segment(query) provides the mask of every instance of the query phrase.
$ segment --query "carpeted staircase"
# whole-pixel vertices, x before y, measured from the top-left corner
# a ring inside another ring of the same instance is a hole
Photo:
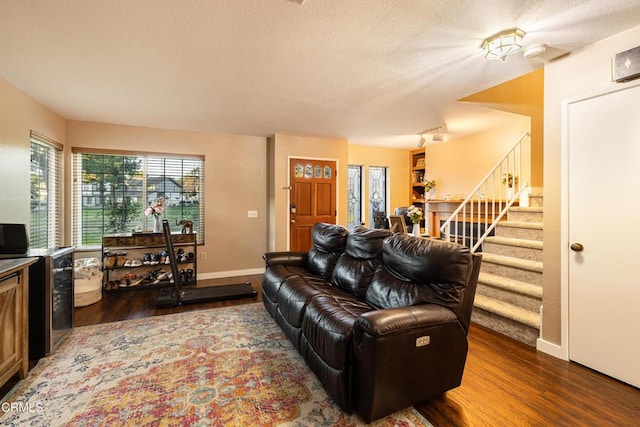
[[[483,245],[483,257],[472,317],[473,322],[511,337],[532,346],[536,346],[536,340],[539,336],[540,322],[540,307],[542,303],[542,274],[543,268],[542,259],[543,199],[541,190],[530,195],[530,207],[512,207],[507,214],[507,220],[499,223],[496,228],[495,236],[487,238]]]

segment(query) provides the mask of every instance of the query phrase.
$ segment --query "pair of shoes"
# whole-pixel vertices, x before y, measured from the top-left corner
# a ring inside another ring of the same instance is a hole
[[[186,283],[191,282],[193,278],[194,272],[192,269],[183,269],[179,271],[179,273],[180,279],[182,283]]]
[[[106,259],[105,265],[107,269],[110,269],[115,268],[117,260],[117,256],[107,251],[104,255],[105,255]]]
[[[132,279],[130,279],[129,286],[133,287],[134,286],[141,284],[144,279],[145,278],[141,276],[137,276]]]
[[[118,289],[119,286],[121,282],[119,281],[121,280],[112,280],[114,281],[109,281],[105,286],[105,290],[109,291],[112,290]]]
[[[146,265],[152,265],[155,260],[155,255],[151,253],[145,253],[143,257],[143,264]]]
[[[124,264],[124,267],[137,267],[143,265],[143,264],[140,260],[136,259],[130,260],[128,258]]]
[[[157,268],[159,269],[152,270],[148,272],[147,278],[149,282],[153,282],[158,279],[159,272],[161,272],[161,268]]]

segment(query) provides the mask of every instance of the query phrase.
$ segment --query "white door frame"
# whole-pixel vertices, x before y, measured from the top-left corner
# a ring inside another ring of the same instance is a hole
[[[596,97],[629,89],[640,85],[640,81],[633,81],[628,83],[620,84],[612,83],[604,88],[571,98],[562,101],[562,112],[561,123],[562,127],[561,146],[561,216],[560,223],[561,229],[560,238],[561,298],[561,358],[569,361],[569,253],[570,249],[569,234],[569,168],[570,164],[569,151],[569,111],[572,104]]]

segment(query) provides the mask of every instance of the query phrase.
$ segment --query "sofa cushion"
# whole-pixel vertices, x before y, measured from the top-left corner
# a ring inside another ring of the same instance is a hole
[[[281,285],[287,278],[297,276],[308,274],[306,268],[302,267],[280,264],[276,264],[266,269],[263,277],[262,286],[263,295],[273,302],[277,302],[277,294]]]
[[[304,336],[309,344],[325,363],[333,368],[342,370],[347,369],[351,342],[354,332],[354,323],[361,314],[374,310],[374,308],[352,296],[348,298],[337,298],[331,295],[322,295],[314,298],[310,301],[306,309],[302,327]]]
[[[291,325],[297,327],[301,327],[307,306],[315,297],[323,295],[332,295],[342,299],[349,299],[354,297],[346,292],[333,286],[320,277],[316,276],[307,275],[305,276],[294,276],[287,279],[280,287],[277,298],[278,302],[278,309],[281,313],[283,318]]]
[[[345,251],[339,258],[333,271],[331,282],[335,285],[359,297],[364,297],[367,289],[372,279],[375,270],[382,260],[382,246],[383,240],[392,234],[389,230],[381,229],[367,229],[363,227],[355,227],[347,237]]]
[[[348,233],[347,229],[339,225],[323,223],[316,223],[312,229],[312,239],[313,243],[307,258],[307,267],[311,273],[321,276],[328,280],[330,279],[337,260],[344,250]]]
[[[383,241],[383,262],[375,272],[371,284],[366,293],[366,302],[378,308],[392,308],[427,303],[436,303],[457,310],[466,283],[472,272],[472,256],[468,248],[452,243],[408,236],[401,234],[396,234]]]

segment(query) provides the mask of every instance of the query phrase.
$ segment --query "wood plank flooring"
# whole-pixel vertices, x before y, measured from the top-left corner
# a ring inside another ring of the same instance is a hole
[[[469,353],[462,386],[437,398],[415,406],[436,427],[443,426],[637,426],[640,419],[640,390],[574,363],[560,360],[539,352],[533,348],[476,325],[472,325],[469,334]],[[248,282],[258,291],[259,296],[172,308],[156,309],[154,303],[159,290],[143,290],[108,294],[97,304],[75,309],[75,324],[80,326],[194,310],[198,310],[261,301],[261,275],[207,281],[198,286]]]

